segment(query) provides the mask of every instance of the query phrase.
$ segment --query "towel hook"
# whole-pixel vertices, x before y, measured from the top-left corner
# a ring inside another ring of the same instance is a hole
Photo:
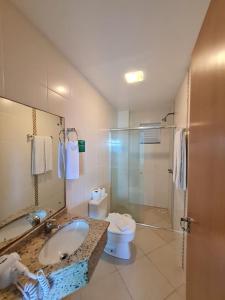
[[[61,129],[59,133],[59,140],[62,144],[65,140],[65,129]],[[60,137],[63,135],[63,138]],[[62,141],[62,139],[63,139],[63,140]]]
[[[67,128],[67,138],[69,142],[70,140],[70,133],[75,133],[76,135],[76,140],[78,140],[78,133],[76,129],[74,128]]]

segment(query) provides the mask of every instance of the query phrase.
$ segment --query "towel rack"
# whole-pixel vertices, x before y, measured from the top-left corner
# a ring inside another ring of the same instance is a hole
[[[27,139],[28,141],[33,139],[35,135],[31,134],[27,134]],[[51,137],[52,140],[53,138],[53,136],[49,136]]]

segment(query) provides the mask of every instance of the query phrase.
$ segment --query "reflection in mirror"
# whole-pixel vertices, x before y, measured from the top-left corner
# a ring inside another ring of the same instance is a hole
[[[17,237],[21,235],[25,232],[31,229],[35,226],[37,225],[47,217],[47,211],[43,210],[44,209],[40,209],[24,215],[8,223],[0,229],[0,243],[8,241]]]
[[[0,198],[1,202],[0,217],[0,244],[17,237],[36,226],[48,216],[65,207],[65,184],[64,179],[58,177],[58,152],[59,134],[64,131],[64,118],[36,109],[32,108],[4,98],[0,98],[0,145],[1,149],[0,154]]]

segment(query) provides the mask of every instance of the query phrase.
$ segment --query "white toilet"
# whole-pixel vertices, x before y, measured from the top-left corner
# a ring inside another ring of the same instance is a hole
[[[131,243],[135,236],[136,227],[136,223],[130,215],[124,214],[114,213],[110,213],[107,217],[107,193],[104,197],[98,200],[91,200],[89,203],[89,217],[96,219],[104,219],[110,223],[108,230],[108,237],[106,246],[104,251],[110,255],[123,259],[130,259],[131,255]]]

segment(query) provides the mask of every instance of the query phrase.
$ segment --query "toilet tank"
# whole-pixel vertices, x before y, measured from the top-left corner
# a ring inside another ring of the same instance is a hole
[[[107,217],[108,213],[108,196],[106,193],[101,199],[97,200],[90,200],[89,203],[89,217],[95,219],[104,219]]]

